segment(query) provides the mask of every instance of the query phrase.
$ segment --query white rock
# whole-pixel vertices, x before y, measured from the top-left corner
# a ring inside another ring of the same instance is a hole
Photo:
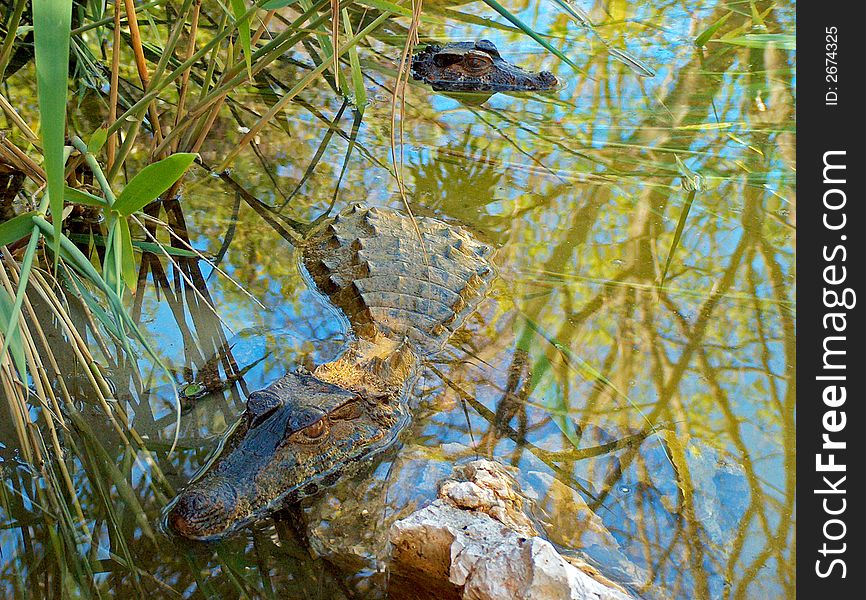
[[[592,570],[577,568],[556,551],[552,544],[538,536],[519,509],[522,505],[514,481],[500,465],[487,461],[477,461],[461,467],[460,474],[472,481],[448,481],[440,487],[440,499],[392,525],[389,534],[392,547],[392,568],[403,576],[429,582],[450,583],[464,600],[633,600],[624,589],[604,578],[591,575]]]

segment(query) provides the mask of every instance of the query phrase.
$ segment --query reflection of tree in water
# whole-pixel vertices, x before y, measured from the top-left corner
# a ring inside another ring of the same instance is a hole
[[[448,216],[492,234],[500,223],[499,219],[489,213],[488,207],[503,198],[503,194],[498,193],[504,174],[503,167],[491,152],[491,145],[471,133],[468,128],[463,138],[459,142],[420,153],[426,158],[415,164],[407,164],[406,173],[412,173],[415,200],[418,205]]]

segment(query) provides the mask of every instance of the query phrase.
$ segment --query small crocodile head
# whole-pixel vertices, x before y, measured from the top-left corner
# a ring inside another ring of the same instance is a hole
[[[342,473],[391,444],[408,418],[405,406],[395,397],[368,398],[306,374],[289,374],[265,389],[254,392],[249,396],[245,413],[226,435],[214,458],[201,472],[166,508],[165,523],[173,533],[192,539],[209,540],[224,537],[286,505],[312,495],[336,481]]]
[[[559,85],[556,77],[548,71],[536,72],[528,71],[512,64],[503,59],[493,43],[488,40],[481,40],[476,42],[461,42],[442,45],[430,45],[412,58],[412,73],[414,78],[428,83],[437,91],[463,92],[534,91],[550,90]]]

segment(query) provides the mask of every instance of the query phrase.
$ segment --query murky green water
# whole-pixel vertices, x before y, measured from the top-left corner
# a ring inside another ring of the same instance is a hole
[[[785,598],[794,595],[794,52],[774,47],[744,47],[713,42],[700,52],[692,43],[698,34],[730,11],[728,26],[750,26],[752,10],[748,2],[597,3],[590,12],[605,40],[657,69],[655,77],[641,77],[608,54],[601,43],[545,2],[533,3],[518,14],[582,67],[579,74],[532,42],[489,21],[496,14],[484,5],[429,2],[432,17],[460,12],[467,25],[426,23],[421,39],[454,40],[490,37],[508,59],[532,69],[551,69],[565,85],[547,95],[496,95],[478,106],[412,84],[407,92],[403,133],[403,177],[414,212],[464,224],[495,245],[498,276],[489,299],[427,371],[413,392],[416,418],[400,444],[371,474],[342,484],[326,498],[304,508],[331,560],[313,559],[292,534],[291,520],[267,521],[217,545],[181,544],[162,535],[156,525],[165,499],[154,492],[152,468],[141,469],[98,416],[89,424],[105,449],[94,460],[117,464],[127,485],[109,485],[125,540],[113,536],[101,511],[88,514],[97,537],[82,547],[118,597],[332,598],[376,596],[389,587],[387,574],[344,560],[347,543],[374,554],[388,523],[429,496],[432,483],[456,461],[490,455],[519,468],[521,482],[537,499],[536,516],[560,548],[582,552],[612,578],[651,598]],[[117,369],[118,397],[127,403],[131,424],[155,452],[155,465],[174,488],[185,484],[243,409],[245,395],[299,365],[318,364],[336,355],[347,336],[334,310],[304,283],[292,245],[220,181],[199,171],[188,183],[180,205],[195,247],[217,258],[223,276],[204,263],[188,263],[186,275],[205,296],[194,293],[164,261],[135,303],[141,321],[181,383],[215,355],[236,370],[256,363],[234,387],[200,400],[182,414],[179,451],[167,457],[176,419],[164,375],[147,362],[141,366],[152,378],[137,386]],[[378,206],[402,207],[390,160],[391,71],[405,30],[396,26],[379,31],[364,59],[370,104],[356,120],[323,82],[301,94],[231,165],[232,178],[287,219],[310,221],[330,207],[359,201]],[[21,468],[7,472],[0,583],[11,595],[19,582],[41,577],[38,557],[49,550],[46,531],[26,526],[40,508],[18,491],[29,474]],[[297,68],[287,64],[243,106],[231,106],[201,156],[217,165],[281,90],[277,82],[297,79]],[[794,6],[757,5],[770,32],[793,32]],[[93,466],[81,462],[75,476],[84,510],[98,506]],[[681,236],[666,267],[680,216],[690,207]]]

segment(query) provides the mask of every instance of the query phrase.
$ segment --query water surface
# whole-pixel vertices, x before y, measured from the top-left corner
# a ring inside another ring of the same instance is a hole
[[[426,489],[455,462],[488,455],[518,468],[523,486],[537,499],[536,516],[562,550],[581,552],[614,579],[651,598],[785,598],[794,595],[794,52],[773,46],[748,47],[712,42],[699,51],[693,39],[730,11],[725,30],[743,26],[744,33],[793,31],[793,4],[758,5],[766,30],[754,26],[749,2],[616,2],[585,5],[606,42],[637,57],[656,71],[645,78],[611,56],[597,37],[544,1],[509,7],[581,67],[576,71],[503,22],[484,4],[430,3],[433,16],[460,13],[462,21],[435,19],[421,29],[423,40],[492,39],[507,59],[532,69],[550,69],[565,85],[551,94],[498,94],[477,105],[413,84],[408,87],[402,129],[402,174],[413,211],[464,225],[496,246],[497,281],[479,311],[427,369],[413,391],[416,418],[401,443],[373,473],[344,484],[322,505],[305,507],[328,550],[347,540],[375,538],[390,520],[424,500]],[[162,535],[155,526],[166,499],[151,485],[156,469],[177,489],[203,464],[221,434],[243,410],[245,395],[293,368],[327,361],[339,351],[347,336],[339,315],[305,283],[292,244],[219,180],[198,169],[187,182],[180,205],[194,246],[217,259],[223,275],[202,261],[185,267],[197,293],[164,261],[132,305],[178,382],[188,379],[215,355],[233,370],[256,363],[235,385],[183,411],[179,450],[168,457],[175,417],[165,373],[143,359],[141,385],[118,371],[116,381],[134,427],[153,451],[153,467],[141,468],[95,414],[90,425],[105,445],[101,459],[120,465],[127,488],[111,487],[126,540],[115,539],[92,496],[100,492],[85,461],[79,461],[75,483],[96,537],[82,548],[116,596],[313,598],[374,597],[388,587],[388,575],[310,556],[293,531],[291,515],[265,522],[217,545],[183,544]],[[230,164],[233,179],[285,218],[308,223],[333,206],[355,203],[402,208],[390,154],[390,87],[406,24],[398,21],[369,39],[373,47],[362,52],[370,101],[361,117],[321,81],[303,93]],[[21,473],[7,477],[0,582],[10,594],[42,567],[29,561],[49,551],[44,530],[25,526],[39,507],[14,495]],[[299,71],[287,61],[267,84],[250,91],[243,109],[228,110],[201,153],[206,162],[218,165],[250,126]],[[353,531],[328,533],[329,519],[354,525]],[[687,209],[684,227],[671,255],[678,223]],[[365,501],[373,516],[356,518]],[[145,512],[137,517],[130,493]],[[310,60],[300,46],[294,59]]]

